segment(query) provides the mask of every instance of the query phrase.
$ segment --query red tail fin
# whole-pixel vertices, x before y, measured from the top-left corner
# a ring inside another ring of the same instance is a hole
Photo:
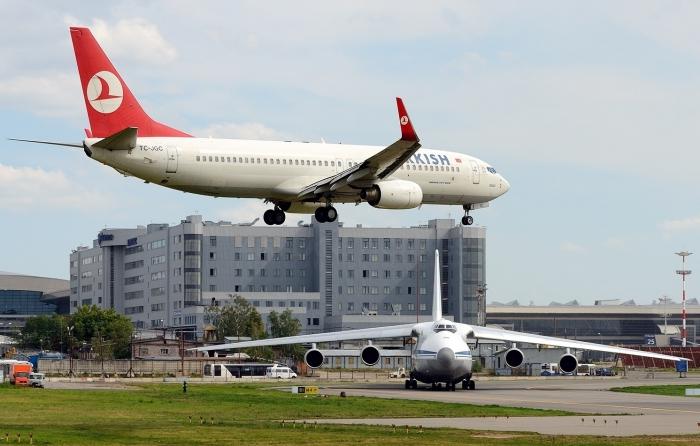
[[[71,27],[70,31],[82,86],[85,103],[89,118],[92,136],[105,138],[129,127],[137,127],[139,136],[148,137],[159,136],[166,137],[189,137],[192,136],[155,121],[146,114],[91,33],[88,28]]]

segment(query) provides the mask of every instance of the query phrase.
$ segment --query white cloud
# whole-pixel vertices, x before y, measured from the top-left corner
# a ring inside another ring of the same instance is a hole
[[[84,113],[84,106],[81,102],[80,85],[77,76],[54,72],[40,75],[22,75],[7,79],[0,79],[0,104],[7,105],[31,111],[37,115],[74,118]]]
[[[700,216],[693,216],[695,217],[682,218],[684,219],[667,220],[663,221],[660,225],[661,229],[666,233],[670,233],[686,231],[692,231],[700,229]]]
[[[26,167],[17,167],[0,164],[0,209],[11,211],[28,211],[35,212],[41,210],[64,210],[68,208],[91,212],[96,208],[104,208],[108,200],[98,192],[84,187],[69,180],[62,171],[48,171],[40,168]]]
[[[560,244],[560,250],[567,253],[579,254],[586,253],[588,249],[581,245],[575,243],[573,242],[567,241]]]
[[[261,123],[252,122],[246,123],[223,123],[213,124],[205,128],[195,132],[196,135],[203,137],[227,138],[256,140],[281,140],[290,139],[289,136],[284,134]]]
[[[107,54],[111,57],[135,60],[142,63],[153,64],[162,64],[171,62],[177,58],[177,50],[165,40],[156,25],[143,18],[138,17],[118,20],[115,24],[111,24],[104,20],[96,18],[89,27],[95,37]]]

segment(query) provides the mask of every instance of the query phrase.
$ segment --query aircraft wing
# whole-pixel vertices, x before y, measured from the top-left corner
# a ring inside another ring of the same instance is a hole
[[[396,98],[402,137],[383,150],[355,165],[333,176],[322,179],[303,188],[297,197],[302,201],[319,201],[321,197],[326,197],[338,194],[359,193],[359,190],[367,187],[389,176],[416,152],[421,146],[417,135],[413,127],[405,107],[401,98]]]
[[[474,326],[463,325],[472,336],[477,339],[486,339],[535,344],[539,344],[570,348],[575,349],[597,351],[612,353],[647,357],[673,361],[687,361],[690,359],[645,351],[580,341],[525,333],[506,330],[492,327]]]
[[[295,344],[308,343],[317,343],[350,340],[371,339],[402,337],[411,336],[415,324],[405,324],[401,325],[342,331],[286,337],[247,341],[195,348],[190,350],[205,351],[235,349],[266,346],[271,346]]]

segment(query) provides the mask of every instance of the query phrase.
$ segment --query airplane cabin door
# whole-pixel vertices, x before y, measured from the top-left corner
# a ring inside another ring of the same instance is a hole
[[[479,184],[480,182],[480,172],[478,164],[476,161],[471,161],[470,164],[471,165],[472,179],[473,184]]]
[[[177,172],[179,153],[179,148],[175,147],[168,146],[167,149],[168,156],[167,159],[166,173],[175,173]]]

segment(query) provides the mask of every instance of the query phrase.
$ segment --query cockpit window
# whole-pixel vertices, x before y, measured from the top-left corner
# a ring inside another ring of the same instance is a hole
[[[491,167],[487,167],[487,169],[490,173],[495,174],[497,173],[495,169],[496,168]]]
[[[450,323],[446,323],[442,322],[437,324],[433,327],[434,332],[448,331],[454,333],[457,331],[456,326]]]

